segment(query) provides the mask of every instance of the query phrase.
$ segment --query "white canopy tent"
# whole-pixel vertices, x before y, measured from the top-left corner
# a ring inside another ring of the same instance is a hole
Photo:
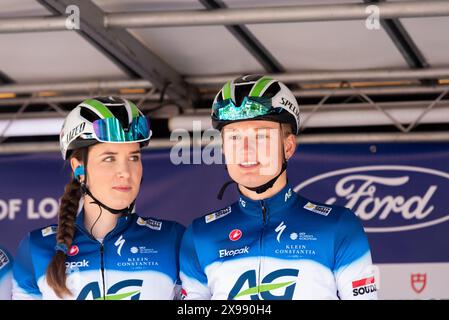
[[[210,125],[208,115],[211,99],[225,81],[242,74],[263,73],[272,75],[289,84],[296,94],[302,108],[303,142],[437,140],[449,140],[449,59],[449,39],[446,34],[449,27],[449,1],[287,0],[277,1],[223,0],[183,0],[171,1],[137,0],[2,0],[0,11],[0,137],[2,152],[56,149],[57,143],[32,141],[32,136],[57,135],[65,113],[84,98],[94,95],[120,94],[135,100],[154,118],[168,119],[169,130],[180,128],[192,129],[192,119],[202,120],[203,130]],[[374,133],[362,135],[346,132],[344,128],[353,127],[380,127]],[[77,14],[70,5],[79,10],[79,29],[67,29],[66,23]],[[415,130],[422,124],[437,125],[441,130]],[[8,143],[10,137],[28,137],[27,143]],[[319,128],[341,128],[338,134],[327,134]],[[170,140],[166,137],[156,145],[169,146]],[[385,126],[396,126],[396,132],[382,131]],[[47,104],[47,108],[32,108]],[[376,11],[380,19],[376,25]]]

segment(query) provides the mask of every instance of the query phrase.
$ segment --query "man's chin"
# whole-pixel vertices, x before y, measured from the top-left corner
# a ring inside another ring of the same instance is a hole
[[[271,179],[258,180],[240,179],[238,180],[240,181],[236,181],[239,185],[248,188],[253,188],[258,187],[268,182]]]

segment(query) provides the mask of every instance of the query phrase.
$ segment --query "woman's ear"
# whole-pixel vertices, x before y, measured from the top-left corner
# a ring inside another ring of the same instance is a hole
[[[75,171],[76,168],[82,165],[82,164],[79,160],[75,158],[71,158],[70,161],[72,171]]]
[[[72,158],[70,161],[73,174],[74,178],[80,182],[81,183],[83,183],[84,182],[85,170],[84,166],[80,161],[75,158]]]

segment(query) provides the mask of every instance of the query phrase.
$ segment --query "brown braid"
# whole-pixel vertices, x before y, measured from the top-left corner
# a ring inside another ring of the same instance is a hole
[[[58,216],[58,229],[56,237],[56,243],[64,243],[69,249],[72,244],[76,228],[75,224],[76,216],[81,196],[80,183],[74,178],[72,172],[72,180],[66,184],[63,196],[62,195]],[[58,297],[62,298],[66,295],[70,295],[72,294],[66,285],[66,268],[65,264],[66,258],[66,254],[61,251],[56,251],[47,269],[46,274],[47,283],[54,290]],[[72,154],[71,158],[75,158],[82,162],[83,149],[78,149]]]

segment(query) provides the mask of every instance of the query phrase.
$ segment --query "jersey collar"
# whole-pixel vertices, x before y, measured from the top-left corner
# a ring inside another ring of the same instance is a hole
[[[104,240],[106,240],[112,236],[116,234],[118,234],[122,232],[127,228],[128,224],[132,221],[135,214],[130,214],[132,215],[123,215],[118,218],[117,223],[113,230],[112,230],[105,236]],[[84,209],[82,209],[78,214],[76,218],[76,224],[79,229],[85,233],[90,237],[92,237],[89,231],[85,229],[84,222]]]
[[[292,186],[287,183],[285,187],[272,197],[261,200],[253,200],[247,197],[240,193],[239,206],[243,213],[256,216],[262,216],[262,207],[265,207],[267,215],[273,215],[280,212],[285,212],[285,210],[293,206],[297,202],[298,196],[293,190]]]

